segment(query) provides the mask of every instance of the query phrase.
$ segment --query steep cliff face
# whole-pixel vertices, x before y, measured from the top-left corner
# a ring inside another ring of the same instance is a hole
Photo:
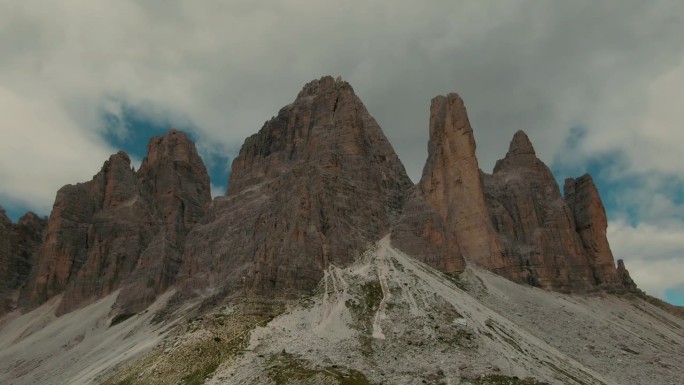
[[[118,306],[131,312],[137,312],[145,308],[157,295],[174,283],[180,267],[186,238],[191,229],[203,218],[211,202],[210,181],[204,163],[198,154],[194,144],[185,133],[173,130],[164,136],[152,138],[148,145],[148,155],[143,161],[137,175],[141,196],[148,204],[155,226],[156,235],[147,243],[139,257],[135,268],[127,279],[128,283],[123,289],[117,300]]]
[[[392,245],[407,254],[444,272],[451,273],[462,272],[465,268],[465,261],[462,255],[453,230],[446,223],[443,217],[428,202],[420,188],[417,184],[407,192],[401,217],[392,225],[391,240]]]
[[[6,215],[4,210],[0,207],[0,315],[16,308],[19,291],[26,284],[34,263],[34,254],[41,244],[47,221],[30,212],[21,217],[15,225]]]
[[[327,76],[306,84],[293,103],[284,107],[254,135],[246,139],[238,157],[234,160],[227,194],[211,202],[208,174],[193,144],[184,132],[173,131],[149,141],[148,154],[137,173],[123,151],[111,156],[91,181],[60,188],[48,223],[30,213],[15,225],[0,211],[0,314],[19,305],[34,306],[62,293],[59,315],[120,289],[116,305],[120,314],[139,312],[171,285],[223,294],[238,293],[293,295],[314,288],[330,265],[348,266],[369,246],[390,231],[392,245],[446,273],[462,272],[468,260],[515,281],[560,291],[587,291],[601,289],[619,292],[638,291],[623,264],[616,266],[606,236],[607,217],[597,190],[589,175],[567,180],[563,197],[548,167],[538,159],[528,137],[521,131],[515,134],[506,157],[498,161],[491,176],[479,171],[474,136],[463,101],[456,93],[436,97],[431,101],[428,155],[420,182],[413,186],[389,142],[348,83]]]
[[[566,182],[564,199],[560,194],[559,188],[549,168],[537,158],[533,147],[525,133],[520,131],[515,134],[506,157],[498,161],[492,175],[484,174],[485,195],[492,221],[504,245],[506,265],[501,274],[515,281],[561,291],[580,291],[595,290],[600,287],[622,290],[626,290],[617,274],[615,263],[606,238],[607,219],[597,191],[590,177],[586,176]]]
[[[428,147],[428,156],[418,188],[417,196],[426,200],[428,204],[442,219],[447,230],[446,240],[457,244],[461,255],[453,256],[450,265],[462,264],[463,257],[495,271],[503,266],[501,245],[492,228],[482,190],[482,182],[476,156],[476,145],[465,107],[461,98],[453,93],[446,96],[438,96],[432,100],[430,111],[430,137]],[[454,246],[448,248],[454,250]]]
[[[258,133],[248,138],[234,162],[226,196],[215,200],[205,222],[195,228],[188,239],[184,259],[183,275],[195,286],[221,287],[231,292],[239,288],[249,292],[288,294],[311,288],[316,285],[329,265],[349,265],[368,246],[389,231],[391,221],[400,213],[404,194],[411,184],[400,161],[375,120],[370,115],[349,84],[331,77],[324,77],[306,84],[293,103],[281,109],[277,116],[268,121]]]
[[[608,221],[599,193],[590,175],[586,174],[576,179],[569,178],[565,180],[564,193],[564,198],[572,211],[577,233],[579,234],[583,248],[591,266],[596,284],[601,285],[624,285],[628,288],[636,289],[623,264],[617,264],[625,271],[627,280],[622,279],[615,266],[615,261],[607,239],[606,233]]]
[[[193,144],[184,133],[172,131],[162,137],[153,138],[148,147],[149,153],[138,173],[132,169],[129,157],[123,152],[112,155],[92,181],[75,185],[68,185],[59,190],[47,228],[45,240],[37,255],[37,264],[24,297],[27,304],[36,305],[60,293],[64,294],[58,313],[67,312],[91,300],[106,295],[123,286],[135,286],[136,290],[125,290],[119,298],[125,312],[134,312],[144,308],[157,293],[167,288],[177,272],[184,238],[190,228],[202,215],[210,200],[208,176]]]

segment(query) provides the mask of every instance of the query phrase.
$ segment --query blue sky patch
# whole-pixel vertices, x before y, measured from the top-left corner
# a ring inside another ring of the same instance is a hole
[[[678,306],[684,306],[684,284],[676,287],[665,290],[665,300],[671,304]]]
[[[111,146],[141,160],[147,155],[147,145],[150,139],[155,136],[164,135],[169,129],[177,129],[186,132],[197,145],[199,153],[203,160],[213,186],[221,191],[226,191],[230,170],[231,159],[216,148],[202,144],[190,124],[159,123],[145,118],[143,114],[123,104],[119,115],[108,113],[103,114],[103,119],[107,127],[105,139]]]

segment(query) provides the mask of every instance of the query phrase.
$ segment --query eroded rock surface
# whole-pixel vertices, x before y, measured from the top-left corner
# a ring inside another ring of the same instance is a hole
[[[57,313],[70,311],[94,299],[104,296],[125,285],[134,290],[124,290],[118,299],[123,312],[134,312],[144,309],[154,298],[156,294],[166,289],[173,280],[178,270],[185,236],[195,222],[201,218],[210,200],[209,179],[203,164],[193,144],[185,134],[174,130],[161,137],[152,138],[148,147],[148,156],[137,173],[132,169],[129,157],[122,152],[112,155],[92,181],[66,186],[59,190],[47,228],[45,240],[38,253],[37,264],[24,296],[26,304],[36,305],[60,293],[65,293]]]
[[[232,172],[226,196],[215,201],[203,224],[195,228],[188,239],[184,259],[183,275],[194,288],[212,287],[231,292],[274,293],[286,295],[310,289],[317,284],[330,264],[341,266],[349,265],[371,244],[389,231],[391,222],[401,211],[404,194],[411,184],[400,161],[375,120],[370,115],[349,84],[331,77],[324,77],[306,84],[293,103],[284,107],[255,134],[246,140],[232,166]]]
[[[34,263],[34,254],[41,244],[47,221],[30,212],[21,217],[16,224],[11,222],[4,211],[0,206],[0,315],[16,308],[19,291],[26,284]]]
[[[407,194],[402,215],[393,226],[391,240],[392,245],[415,258],[447,273],[455,273],[462,272],[466,266],[454,234],[441,215],[428,203],[419,186],[414,186]]]
[[[550,170],[536,155],[530,140],[524,132],[518,131],[511,142],[509,150],[505,157],[497,162],[492,175],[484,174],[485,194],[492,222],[501,238],[504,248],[506,267],[499,273],[515,281],[561,291],[591,291],[601,287],[622,291],[627,290],[618,275],[606,236],[607,221],[602,203],[590,176],[566,180],[565,197],[561,196],[559,188]]]
[[[458,246],[462,255],[466,259],[487,267],[495,271],[503,266],[501,245],[493,230],[489,217],[482,189],[482,182],[475,152],[476,148],[474,137],[462,99],[456,93],[436,97],[431,101],[430,116],[430,137],[428,147],[428,156],[418,188],[428,203],[442,218]]]

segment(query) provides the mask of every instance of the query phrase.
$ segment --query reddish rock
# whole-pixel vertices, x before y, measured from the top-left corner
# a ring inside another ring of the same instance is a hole
[[[216,199],[204,223],[193,230],[187,241],[182,275],[196,288],[211,287],[233,293],[240,289],[252,293],[288,295],[313,288],[323,276],[323,271],[332,264],[343,266],[350,264],[368,247],[389,231],[391,222],[400,212],[404,194],[411,184],[400,161],[375,120],[370,115],[349,84],[331,77],[324,77],[306,84],[293,103],[282,108],[277,116],[268,121],[259,132],[246,140],[232,166],[232,172],[226,197]]]
[[[604,209],[591,178],[587,176],[566,182],[566,198],[561,197],[558,186],[549,168],[537,157],[527,135],[519,130],[511,142],[510,148],[505,158],[497,162],[492,175],[484,175],[485,193],[493,224],[500,236],[505,249],[505,267],[499,273],[515,281],[561,291],[590,291],[602,288],[613,290],[624,290],[623,286],[617,274],[605,233],[607,222]]]
[[[430,136],[428,147],[428,158],[424,167],[422,177],[417,186],[431,207],[440,215],[450,230],[464,258],[496,271],[503,266],[502,248],[491,224],[482,188],[482,182],[477,159],[475,155],[476,147],[472,129],[462,100],[456,93],[445,96],[438,96],[431,101]]]
[[[448,227],[440,214],[429,204],[418,186],[415,186],[408,191],[403,209],[402,215],[393,225],[391,235],[392,245],[411,256],[444,272],[451,273],[457,273],[463,271],[466,266],[452,230]]]
[[[616,269],[613,255],[606,234],[608,222],[603,204],[598,191],[590,175],[586,174],[576,179],[569,178],[565,180],[564,193],[564,198],[573,212],[577,232],[580,236],[584,250],[589,259],[589,264],[592,268],[596,284],[612,286],[624,284]],[[633,282],[627,286],[632,286]]]
[[[171,284],[178,270],[185,236],[193,224],[201,218],[210,200],[208,176],[193,144],[184,133],[172,131],[162,137],[153,138],[148,147],[149,153],[138,173],[131,168],[129,156],[122,152],[112,155],[92,181],[63,187],[58,193],[48,225],[45,241],[40,250],[31,282],[25,293],[26,303],[36,305],[60,293],[64,295],[57,313],[64,313],[125,286],[119,298],[119,305],[126,313],[140,310]]]
[[[23,288],[27,281],[34,263],[34,254],[41,244],[47,221],[30,212],[21,217],[15,225],[6,215],[4,210],[0,207],[0,315],[16,309],[19,291]]]

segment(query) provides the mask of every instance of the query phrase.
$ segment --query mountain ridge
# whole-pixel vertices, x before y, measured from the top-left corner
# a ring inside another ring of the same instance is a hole
[[[470,385],[481,375],[496,379],[496,370],[478,359],[477,351],[498,364],[508,380],[527,375],[550,383],[615,384],[621,373],[592,362],[560,328],[535,325],[537,316],[518,313],[505,302],[510,295],[522,308],[552,316],[550,312],[525,301],[538,300],[559,312],[556,301],[572,303],[574,317],[599,310],[593,301],[616,305],[611,311],[630,315],[629,321],[606,321],[613,313],[590,316],[585,325],[603,330],[612,322],[622,325],[618,334],[636,344],[637,328],[651,322],[673,339],[665,341],[649,335],[649,343],[672,350],[684,343],[679,320],[660,314],[656,307],[681,317],[684,311],[641,293],[621,260],[615,260],[606,236],[607,218],[598,190],[590,175],[566,179],[562,193],[550,170],[537,156],[529,136],[519,130],[513,137],[508,151],[489,174],[479,170],[475,139],[463,100],[455,92],[431,99],[430,108],[428,154],[420,181],[412,183],[394,149],[349,83],[326,75],[306,84],[294,99],[245,141],[233,164],[225,195],[211,199],[207,170],[188,134],[175,130],[151,139],[141,167],[135,172],[126,153],[112,154],[92,180],[59,189],[52,212],[47,221],[27,214],[23,238],[0,210],[0,278],[11,277],[0,291],[0,337],[5,330],[7,353],[0,360],[8,368],[0,378],[19,378],[30,383],[32,371],[50,374],[13,357],[32,362],[39,357],[61,363],[60,355],[75,347],[81,356],[98,347],[102,337],[138,359],[143,352],[152,354],[125,370],[88,363],[87,383],[102,381],[116,385],[162,381],[180,382],[195,375],[204,381],[216,372],[215,383],[230,383],[230,369],[247,381],[252,372],[237,355],[250,351],[259,337],[271,333],[278,352],[262,347],[270,361],[257,357],[256,377],[278,384],[312,375],[311,384],[337,383],[348,376],[383,381],[368,362],[395,358],[377,353],[387,346],[405,361],[404,353],[427,354],[428,360],[447,359],[429,346],[452,349],[445,339],[463,349],[450,352],[465,366],[413,368],[436,384],[448,376]],[[313,333],[302,341],[322,335],[344,345],[348,358],[320,349],[323,358],[346,363],[344,372],[306,354],[306,345],[279,332],[278,325],[296,335],[302,330]],[[97,333],[56,332],[62,321],[85,317]],[[298,366],[294,377],[278,382],[268,368],[273,365]],[[52,346],[46,356],[31,349],[55,333],[65,346]],[[391,365],[383,367],[395,382],[418,378]],[[286,322],[292,314],[312,314],[321,319],[295,320],[296,328]],[[664,365],[649,372],[667,381],[672,378]],[[152,362],[166,372],[157,374],[136,366]],[[22,313],[45,320],[24,327]],[[146,345],[137,351],[126,340],[129,334]],[[414,331],[427,348],[412,346]],[[618,349],[614,343],[594,334],[605,345]],[[671,362],[653,350],[648,356]],[[507,353],[505,358],[496,357],[497,346]],[[545,339],[537,338],[533,327],[539,327]],[[560,335],[571,349],[553,340]],[[172,364],[171,359],[183,362],[181,371]],[[119,366],[131,360],[115,357]]]

